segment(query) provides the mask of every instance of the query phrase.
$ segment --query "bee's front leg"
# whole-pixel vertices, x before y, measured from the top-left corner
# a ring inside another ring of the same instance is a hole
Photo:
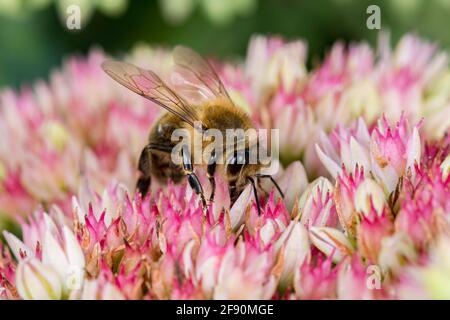
[[[199,180],[197,176],[193,171],[192,161],[191,160],[191,156],[188,148],[187,145],[184,145],[181,150],[183,162],[183,168],[185,172],[185,173],[188,177],[188,181],[191,187],[197,195],[200,195],[202,201],[203,209],[206,213],[207,209],[207,204],[204,196],[203,189]]]
[[[209,162],[208,161],[207,172],[207,176],[209,180],[211,187],[211,192],[209,200],[209,202],[213,202],[214,200],[216,185],[214,176],[216,168],[216,155],[214,151],[212,151]]]
[[[258,195],[256,184],[253,178],[249,177],[247,179],[251,184],[253,188],[256,204],[257,206],[258,216],[261,216],[261,206]]]

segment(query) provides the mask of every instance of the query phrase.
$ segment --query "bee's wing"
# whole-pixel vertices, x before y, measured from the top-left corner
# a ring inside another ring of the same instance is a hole
[[[132,91],[148,99],[164,108],[180,117],[180,118],[194,127],[194,121],[200,121],[197,113],[195,107],[189,105],[183,98],[179,96],[161,80],[162,79],[152,71],[143,69],[129,63],[116,61],[106,61],[101,65],[104,71],[115,80]]]
[[[231,103],[233,103],[218,75],[211,65],[197,53],[191,49],[181,46],[177,46],[173,51],[173,60],[175,64],[175,73],[180,75],[184,81],[184,94],[186,92],[192,96],[198,96],[195,98],[205,100],[217,98],[225,98]]]

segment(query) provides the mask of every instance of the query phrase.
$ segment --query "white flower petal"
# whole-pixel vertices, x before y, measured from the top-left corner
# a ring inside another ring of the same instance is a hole
[[[370,169],[370,164],[369,160],[368,153],[352,136],[350,139],[350,150],[352,158],[351,169],[355,168],[356,163],[357,164],[361,167],[363,167],[367,170],[369,167]]]
[[[329,256],[333,253],[333,261],[337,263],[343,259],[347,255],[353,251],[353,247],[345,235],[339,230],[333,228],[327,227],[311,227],[309,232],[311,241],[316,247],[326,255]]]
[[[367,217],[371,211],[371,207],[373,203],[373,205],[375,210],[378,215],[381,215],[384,207],[386,203],[386,197],[382,189],[373,179],[367,178],[359,185],[356,191],[355,196],[354,204],[356,210],[362,212]]]
[[[284,262],[280,280],[281,286],[286,287],[292,281],[295,271],[300,268],[302,264],[310,255],[310,249],[308,232],[301,222],[291,221],[290,225],[286,228],[275,245],[276,250],[279,250],[284,245]]]
[[[342,172],[342,168],[335,162],[325,154],[317,144],[315,145],[317,154],[322,163],[328,171],[333,178],[335,178]]]
[[[442,179],[445,181],[449,175],[450,173],[450,155],[448,155],[445,159],[440,166],[440,168],[442,172]]]
[[[230,210],[230,217],[232,230],[236,228],[244,222],[245,214],[246,210],[248,206],[251,202],[253,196],[253,192],[252,187],[249,183],[246,187],[235,202]]]
[[[82,250],[77,239],[74,234],[67,226],[63,226],[63,235],[65,243],[65,251],[70,265],[79,267],[80,268],[84,268],[85,264],[85,258]]]
[[[34,257],[34,252],[19,239],[13,234],[5,230],[3,234],[12,252],[17,260],[21,260],[22,259],[20,253],[21,250],[26,256],[27,257]]]
[[[408,140],[407,151],[407,168],[409,168],[413,169],[416,162],[420,164],[421,150],[421,145],[420,136],[417,127],[414,127],[412,135],[409,141]],[[414,170],[412,170],[413,175],[414,174]]]
[[[63,249],[55,238],[49,230],[47,230],[44,237],[43,249],[42,258],[43,263],[52,266],[58,273],[61,279],[65,279],[68,270],[70,265]]]

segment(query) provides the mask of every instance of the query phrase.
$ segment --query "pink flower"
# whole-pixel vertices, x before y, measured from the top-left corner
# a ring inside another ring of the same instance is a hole
[[[198,253],[194,261],[195,261],[195,269],[193,269],[194,263],[189,260],[194,259],[189,250],[189,254],[187,257],[189,263],[185,263],[185,268],[189,267],[188,271],[192,272],[195,278],[201,285],[206,296],[211,297],[214,292],[214,288],[218,280],[220,264],[227,250],[227,246],[231,246],[231,243],[227,243],[225,238],[222,237],[220,233],[217,235],[212,233],[205,236],[205,238],[198,249]]]
[[[351,173],[357,165],[366,172],[371,171],[375,178],[387,193],[394,191],[398,183],[399,178],[409,170],[414,174],[414,165],[420,163],[421,151],[421,143],[418,131],[418,127],[410,128],[405,117],[403,115],[394,128],[390,126],[386,118],[382,118],[370,134],[365,123],[360,119],[357,124],[348,131],[339,126],[338,128],[329,139],[323,134],[321,146],[317,145],[316,148],[318,155],[324,165],[328,170],[330,174],[334,177],[342,173],[341,165]]]
[[[239,242],[236,247],[228,247],[224,254],[219,268],[219,272],[213,295],[213,299],[226,299],[230,300],[241,299],[270,299],[274,294],[276,289],[278,276],[273,255],[270,250],[261,250],[255,247],[249,240],[245,242]]]
[[[413,169],[415,163],[419,163],[421,155],[421,150],[420,139],[417,125],[411,131],[403,114],[396,125],[395,129],[392,129],[384,116],[372,133],[371,146],[371,151],[372,157],[376,162],[380,170],[386,173],[393,170],[399,177],[407,168]]]
[[[377,263],[379,260],[379,256],[381,249],[383,239],[391,235],[394,231],[394,226],[390,216],[389,217],[388,209],[385,209],[380,217],[376,212],[370,217],[363,216],[362,219],[357,228],[357,241],[358,249],[362,256],[372,263]]]
[[[316,263],[304,263],[297,271],[295,276],[294,285],[296,297],[300,299],[331,299],[336,298],[336,283],[339,266],[333,266],[331,257],[325,258],[319,255],[317,259]]]
[[[289,91],[295,90],[295,87],[305,80],[306,70],[305,64],[306,54],[306,44],[301,41],[295,41],[286,43],[283,39],[276,37],[269,38],[261,36],[254,36],[251,41],[248,48],[245,71],[247,76],[253,85],[253,89],[259,98],[264,98],[264,92],[281,87]]]
[[[418,38],[417,36],[411,34],[403,36],[393,51],[389,46],[388,39],[382,38],[380,45],[381,58],[379,64],[380,77],[379,81],[382,92],[381,98],[384,111],[390,119],[397,119],[404,109],[406,111],[406,115],[410,120],[415,122],[419,120],[421,116],[425,116],[421,99],[421,95],[427,86],[433,87],[434,83],[447,67],[448,59],[447,54],[443,52],[438,53],[436,45]],[[427,132],[433,132],[434,128],[429,128]]]
[[[367,300],[381,298],[379,299],[387,298],[384,292],[383,284],[381,276],[381,272],[376,265],[370,266],[364,266],[361,261],[360,257],[356,255],[351,259],[347,259],[346,262],[341,265],[338,275],[337,284],[337,295],[338,299],[349,300]]]
[[[311,81],[308,84],[306,92],[309,101],[316,101],[324,99],[328,96],[341,93],[348,86],[367,77],[373,72],[374,62],[374,55],[372,50],[367,44],[353,45],[346,51],[344,44],[339,42],[333,46],[322,65],[318,69],[313,72]]]
[[[355,228],[358,216],[357,214],[355,205],[356,191],[358,187],[364,179],[364,170],[357,165],[355,167],[354,173],[348,173],[345,169],[342,174],[337,177],[336,186],[334,194],[334,200],[336,203],[336,210],[341,226],[351,234],[355,234]]]
[[[4,245],[0,243],[0,285],[3,289],[0,293],[0,299],[15,299],[19,298],[14,286],[15,282],[15,270],[16,270],[13,258],[12,258],[10,253]]]
[[[283,264],[280,276],[280,286],[283,291],[290,287],[294,277],[295,273],[303,263],[309,261],[311,255],[310,250],[310,246],[308,232],[304,226],[299,221],[292,221],[282,233],[275,244],[275,249],[283,258]]]
[[[352,256],[354,249],[352,244],[344,233],[339,230],[335,228],[325,227],[311,227],[309,231],[311,241],[314,246],[327,256],[332,258],[335,263],[339,262],[347,257]]]
[[[320,127],[316,121],[314,112],[311,106],[307,105],[302,97],[297,94],[287,92],[281,88],[271,99],[268,108],[268,115],[262,119],[263,123],[267,127],[279,129],[280,154],[282,163],[289,163],[298,158],[311,152],[311,141],[316,141],[319,139],[316,137]]]
[[[76,296],[72,296],[71,299],[92,300],[121,300],[125,299],[123,294],[118,287],[114,285],[114,283],[109,282],[104,275],[94,280],[87,280],[80,295]]]
[[[322,177],[313,181],[302,195],[299,201],[299,211],[300,221],[309,228],[313,226],[324,227],[326,226],[331,227],[337,227],[338,221],[335,203],[333,199],[333,188],[330,182]]]
[[[38,213],[34,225],[27,225],[23,228],[26,233],[26,237],[28,244],[24,243],[11,233],[4,231],[4,235],[18,262],[18,267],[22,272],[21,276],[16,272],[16,282],[20,282],[23,287],[19,292],[22,298],[35,298],[40,296],[55,299],[68,295],[72,290],[81,290],[85,275],[85,257],[80,245],[75,235],[63,220],[55,221],[48,215],[44,213]],[[54,288],[50,291],[41,289],[45,287],[45,281],[37,285],[35,296],[27,291],[27,286],[36,284],[35,276],[39,278],[39,273],[43,273],[44,278],[48,277]],[[35,269],[40,271],[34,272]],[[34,252],[31,248],[35,248]]]
[[[400,199],[401,207],[395,222],[396,230],[407,233],[413,241],[416,247],[421,248],[427,247],[435,238],[442,234],[449,234],[449,230],[448,217],[447,213],[450,207],[450,203],[448,196],[450,180],[447,176],[444,181],[442,173],[438,164],[434,163],[430,168],[422,169],[418,171],[416,182],[405,180],[405,191]]]

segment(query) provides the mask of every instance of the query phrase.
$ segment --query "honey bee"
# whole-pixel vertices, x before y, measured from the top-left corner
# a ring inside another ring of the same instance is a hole
[[[200,103],[190,103],[184,94],[174,92],[154,71],[144,69],[128,63],[116,61],[105,61],[102,65],[103,70],[115,80],[132,91],[146,98],[167,110],[154,125],[150,132],[147,145],[143,148],[138,163],[138,168],[140,175],[136,185],[137,190],[144,196],[148,193],[152,177],[163,183],[170,179],[175,183],[179,183],[187,176],[189,185],[201,199],[203,208],[207,208],[207,203],[202,186],[194,170],[197,164],[193,164],[193,145],[184,145],[180,152],[181,164],[177,164],[172,160],[171,153],[177,142],[172,139],[173,131],[180,128],[192,131],[197,130],[204,131],[211,127],[223,132],[227,129],[239,129],[247,130],[254,127],[249,116],[245,111],[234,104],[219,77],[211,65],[198,54],[189,48],[178,46],[173,50],[173,57],[174,65],[190,85],[190,90],[206,98]],[[208,156],[209,160],[202,165],[206,172],[211,188],[209,202],[213,202],[216,187],[215,176],[216,172],[220,172],[228,184],[232,204],[248,184],[252,184],[259,215],[261,210],[257,192],[257,178],[270,178],[282,196],[281,191],[272,176],[261,174],[262,163],[250,163],[248,159],[250,151],[258,145],[258,141],[247,139],[244,144],[235,145],[230,149],[217,151],[212,150]],[[211,141],[204,141],[202,147],[204,151]],[[195,123],[201,123],[200,129]],[[222,157],[223,162],[218,161]]]

